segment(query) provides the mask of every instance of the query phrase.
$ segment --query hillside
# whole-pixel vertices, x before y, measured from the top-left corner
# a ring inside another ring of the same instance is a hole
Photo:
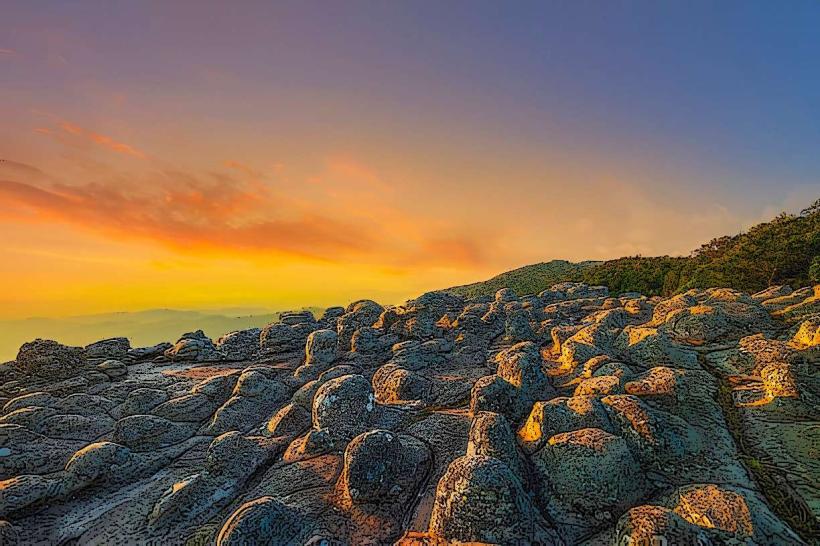
[[[797,287],[820,281],[820,199],[799,214],[781,214],[769,222],[761,223],[740,234],[720,237],[702,245],[686,257],[659,256],[655,257],[624,257],[603,262],[587,262],[573,263],[560,260],[526,266],[503,273],[486,281],[450,288],[443,291],[468,298],[486,297],[503,287],[513,288],[519,295],[537,293],[556,283],[568,281],[582,281],[588,284],[607,286],[612,293],[638,292],[648,295],[668,296],[693,288],[728,287],[754,293],[771,285],[788,284]]]
[[[449,288],[443,291],[469,299],[492,296],[499,288],[512,288],[519,294],[527,294],[536,293],[556,283],[567,281],[578,281],[582,279],[586,270],[600,263],[591,261],[576,263],[563,260],[554,260],[547,262],[529,265],[502,273],[486,281]]]

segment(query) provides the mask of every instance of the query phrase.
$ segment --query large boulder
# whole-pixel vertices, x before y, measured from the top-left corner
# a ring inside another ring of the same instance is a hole
[[[218,351],[224,355],[225,360],[232,361],[245,361],[253,359],[260,347],[260,341],[261,328],[251,328],[249,329],[234,331],[219,337],[216,342],[216,347]]]
[[[129,360],[129,352],[131,348],[129,340],[124,337],[118,337],[101,340],[85,346],[85,354],[90,363],[98,363],[110,359],[122,361]]]
[[[202,330],[196,330],[196,331],[183,334],[172,348],[165,351],[164,356],[172,361],[187,361],[206,362],[219,361],[223,359],[223,355],[218,351],[210,338],[206,336]]]
[[[305,363],[296,370],[295,374],[297,378],[306,379],[314,379],[321,373],[331,367],[334,361],[337,357],[337,348],[338,336],[335,331],[328,329],[320,329],[310,333],[307,338],[305,348]]]
[[[348,445],[345,451],[342,478],[343,489],[348,499],[355,504],[368,503],[389,503],[401,499],[407,500],[414,494],[416,487],[429,468],[431,457],[429,450],[426,445],[411,436],[395,434],[385,430],[373,430],[355,437]]]
[[[495,458],[483,455],[467,455],[457,459],[450,464],[437,486],[434,504],[429,526],[430,533],[435,537],[449,541],[476,542],[499,544],[525,544],[531,542],[534,529],[534,517],[531,502],[519,479],[506,464]]]
[[[597,397],[591,396],[557,397],[548,401],[539,401],[535,402],[527,419],[518,431],[518,437],[524,452],[531,453],[537,451],[553,436],[560,433],[587,428],[596,428],[611,431],[611,426],[606,412]]]
[[[645,492],[644,476],[639,463],[633,456],[625,440],[597,428],[588,428],[569,432],[556,434],[549,439],[546,445],[531,457],[545,486],[544,498],[557,500],[565,512],[594,516],[605,513],[616,514],[635,504]]]
[[[66,379],[76,375],[85,365],[85,357],[83,348],[77,347],[70,347],[51,340],[37,339],[31,342],[24,343],[20,348],[16,360],[16,366],[23,373],[51,380],[60,379]]]
[[[359,328],[372,326],[379,318],[384,309],[380,304],[370,300],[360,300],[350,304],[346,309],[345,314],[340,317],[337,322],[337,328],[340,351],[349,351],[351,348],[351,343],[353,335]]]
[[[117,474],[120,468],[131,460],[132,455],[129,449],[119,444],[104,441],[91,444],[77,451],[66,464],[65,471],[73,479],[75,483],[84,485],[99,480],[106,480],[113,479]]]
[[[148,388],[137,388],[130,392],[119,408],[121,417],[140,414],[146,414],[164,402],[168,401],[169,397],[166,391],[160,389]]]
[[[290,392],[281,382],[268,378],[259,371],[250,370],[245,372],[239,377],[231,397],[214,413],[213,417],[204,430],[208,434],[218,435],[228,431],[237,430],[245,432],[249,431],[268,417],[289,397]]]
[[[318,389],[314,398],[312,408],[312,421],[315,429],[326,429],[333,437],[349,439],[366,430],[376,407],[375,398],[369,382],[362,375],[347,375],[329,380]]]
[[[470,413],[474,415],[481,411],[486,411],[503,414],[511,423],[518,424],[525,415],[529,406],[532,402],[527,392],[521,390],[500,376],[496,374],[480,378],[474,384],[471,390]]]
[[[262,497],[245,503],[232,513],[219,532],[216,543],[217,546],[274,546],[290,544],[301,531],[304,525],[302,518],[294,509],[271,497]]]
[[[524,473],[516,445],[515,437],[508,421],[502,414],[487,412],[478,412],[473,418],[470,429],[467,451],[467,455],[484,455],[498,459],[505,463],[513,472],[523,480]]]

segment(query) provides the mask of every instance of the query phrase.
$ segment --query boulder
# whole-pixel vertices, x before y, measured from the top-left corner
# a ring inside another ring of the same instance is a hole
[[[265,546],[273,546],[289,544],[298,536],[304,525],[302,518],[296,511],[272,497],[262,497],[245,503],[231,514],[219,532],[216,542],[216,546],[246,546],[250,545]]]
[[[224,355],[225,360],[230,361],[245,361],[252,360],[260,349],[260,340],[261,328],[251,328],[249,329],[235,331],[225,334],[218,338],[215,345],[217,350]]]
[[[304,365],[300,366],[295,373],[296,377],[302,379],[314,379],[322,372],[330,368],[337,357],[337,347],[338,337],[335,331],[328,329],[320,329],[310,333],[306,341],[305,350],[306,356]]]
[[[362,375],[347,375],[329,380],[318,389],[314,398],[312,408],[312,421],[315,429],[326,429],[333,437],[342,438],[350,438],[366,430],[375,409],[375,398],[369,382]]]
[[[106,481],[115,479],[122,466],[126,465],[131,459],[132,455],[129,449],[119,444],[104,441],[91,444],[77,451],[68,462],[65,468],[66,474],[70,476],[75,484],[85,485],[100,480]]]
[[[415,492],[417,486],[429,468],[431,461],[429,449],[421,442],[411,436],[397,434],[384,430],[373,430],[355,437],[348,445],[344,454],[344,465],[341,480],[346,497],[354,504],[370,503],[385,504],[401,500],[409,500]]]
[[[137,388],[130,392],[119,408],[120,414],[122,417],[133,415],[150,413],[155,408],[169,399],[167,392],[163,390],[150,388]]]
[[[608,417],[599,399],[593,396],[575,396],[571,397],[560,397],[547,401],[539,401],[535,402],[527,419],[518,431],[518,437],[524,451],[531,454],[539,449],[553,436],[560,433],[587,428],[597,428],[612,432]]]
[[[620,519],[616,527],[614,540],[611,545],[616,546],[624,544],[652,544],[659,541],[660,536],[666,544],[685,546],[700,546],[711,543],[706,533],[701,529],[685,520],[668,508],[649,505],[644,505],[629,509]]]
[[[633,456],[625,440],[597,428],[586,428],[553,435],[543,447],[532,455],[532,460],[545,487],[543,494],[545,498],[553,498],[561,503],[567,512],[574,512],[594,517],[598,514],[618,514],[636,503],[645,491],[644,476],[639,463]]]
[[[98,341],[85,347],[85,355],[89,362],[93,364],[105,361],[111,359],[121,361],[130,360],[129,352],[131,348],[129,340],[124,337],[116,337]]]
[[[530,500],[517,476],[500,460],[484,455],[465,455],[452,462],[437,485],[434,504],[430,519],[429,530],[434,537],[449,541],[478,542],[496,544],[526,544],[532,541],[534,522],[533,508]]]
[[[217,350],[211,339],[206,336],[202,330],[186,333],[181,336],[174,346],[164,352],[164,356],[172,361],[184,361],[207,362],[219,361],[223,359],[223,355]]]
[[[152,346],[130,349],[128,352],[128,356],[132,359],[137,361],[144,360],[153,360],[164,355],[165,352],[173,348],[173,344],[166,342],[162,342]]]
[[[104,374],[111,379],[119,379],[125,377],[128,372],[127,366],[121,360],[108,359],[97,365],[96,369]]]
[[[430,380],[416,372],[410,371],[391,364],[387,364],[378,369],[373,378],[373,385],[375,397],[379,402],[387,404],[418,400],[426,401],[430,398],[432,391],[432,384]]]
[[[283,436],[296,436],[305,432],[311,425],[311,415],[309,410],[302,406],[290,403],[281,408],[268,422],[265,430],[265,434],[272,437]]]
[[[503,414],[512,423],[518,424],[525,415],[532,400],[527,398],[526,394],[498,375],[483,376],[476,381],[471,390],[470,413],[474,415],[481,411],[486,411]]]
[[[351,343],[353,335],[359,328],[372,326],[379,318],[384,309],[382,306],[370,300],[360,300],[350,304],[346,309],[345,314],[338,318],[337,325],[337,329],[340,351],[349,351],[351,348]]]
[[[122,418],[116,424],[112,437],[112,441],[127,447],[134,451],[148,451],[178,443],[192,436],[194,431],[191,427],[181,423],[177,423],[154,415],[135,415]]]
[[[495,458],[503,462],[523,481],[523,469],[516,445],[514,434],[507,419],[502,414],[487,412],[478,412],[473,418],[470,429],[467,451],[467,455],[484,455]]]
[[[66,346],[52,340],[37,339],[31,342],[24,343],[21,347],[16,358],[16,365],[19,370],[26,374],[40,377],[51,380],[60,379],[66,379],[74,376],[85,367],[85,357],[83,348]]]

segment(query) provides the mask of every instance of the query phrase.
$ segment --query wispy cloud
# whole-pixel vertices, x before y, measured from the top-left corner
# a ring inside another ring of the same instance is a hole
[[[253,257],[281,253],[337,262],[375,263],[397,267],[426,266],[463,267],[485,265],[492,251],[491,240],[478,234],[459,234],[451,226],[433,225],[403,213],[383,202],[374,190],[380,184],[374,173],[363,168],[328,168],[341,179],[322,193],[301,196],[261,181],[258,170],[230,160],[224,164],[231,170],[199,174],[181,171],[160,170],[129,177],[112,176],[101,180],[79,184],[59,181],[34,167],[9,161],[0,173],[0,207],[15,213],[17,221],[66,223],[119,240],[150,240],[183,253],[193,252],[224,253]],[[343,206],[345,202],[355,203],[361,198],[360,208]],[[344,193],[344,187],[351,192],[347,197],[332,198]],[[363,193],[358,193],[353,179],[357,179]]]
[[[141,151],[130,145],[119,141],[109,136],[97,133],[69,122],[64,121],[58,125],[64,132],[87,140],[97,145],[114,152],[140,158],[145,160],[146,155]]]

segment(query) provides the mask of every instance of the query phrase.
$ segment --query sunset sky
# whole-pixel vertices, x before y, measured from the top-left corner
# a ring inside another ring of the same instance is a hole
[[[814,0],[782,2],[610,2],[304,1],[290,2],[7,2],[0,16],[0,224],[3,254],[0,270],[0,318],[55,316],[164,307],[190,309],[245,306],[273,308],[337,305],[365,297],[393,304],[431,289],[472,282],[520,265],[553,259],[604,259],[625,255],[684,254],[710,238],[739,231],[782,210],[798,210],[820,196],[820,5]]]

